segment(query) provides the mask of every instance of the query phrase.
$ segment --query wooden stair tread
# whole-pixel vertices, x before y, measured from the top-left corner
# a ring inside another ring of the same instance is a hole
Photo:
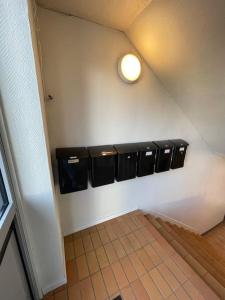
[[[183,246],[199,263],[203,265],[206,270],[207,270],[214,276],[225,286],[225,273],[223,268],[219,265],[215,259],[207,254],[203,256],[202,254],[203,254],[204,249],[200,248],[201,247],[198,248],[191,246],[185,241],[185,239],[180,238],[179,235],[175,238],[180,241],[180,242]],[[216,264],[216,268],[215,266]]]
[[[224,268],[225,271],[225,261],[220,251],[217,250],[215,246],[211,245],[203,238],[200,240],[196,239],[196,237],[191,236],[191,234],[187,232],[182,232],[182,234],[186,240],[188,240],[191,244],[195,246],[197,251],[201,251],[201,254],[211,261],[211,260],[216,263],[220,262],[220,266],[221,264]]]
[[[189,245],[186,240],[173,231],[172,227],[170,233],[175,238],[187,251],[189,253],[196,259],[207,269],[213,274],[211,275],[217,276],[218,274],[218,280],[221,280],[225,286],[225,268],[218,263],[215,259],[215,258],[211,256],[207,253],[203,256],[202,255],[205,250],[204,248],[196,247],[195,248]],[[163,227],[163,222],[162,225]],[[215,267],[216,265],[216,269]]]
[[[171,245],[183,258],[214,291],[219,295],[221,299],[225,299],[225,247],[221,249],[220,245],[223,241],[223,236],[225,242],[225,227],[218,226],[216,231],[220,233],[219,242],[215,243],[214,240],[214,236],[211,231],[207,237],[207,238],[196,233],[189,231],[185,228],[180,227],[167,221],[165,221],[160,218],[149,215],[146,215],[146,217],[159,232]]]

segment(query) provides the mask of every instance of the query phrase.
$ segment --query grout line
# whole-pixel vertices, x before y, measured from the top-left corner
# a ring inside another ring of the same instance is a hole
[[[82,255],[85,255],[89,272],[89,276],[84,279],[90,278],[93,291],[96,299],[94,288],[91,278],[93,276],[98,272],[101,274],[103,282],[104,287],[110,300],[111,298],[108,292],[103,275],[103,270],[107,267],[101,268],[97,257],[96,250],[101,247],[105,250],[105,245],[110,244],[115,252],[117,257],[116,261],[110,263],[106,250],[105,253],[109,263],[108,267],[110,267],[118,287],[118,290],[121,296],[122,295],[122,291],[125,287],[121,290],[116,280],[115,275],[112,268],[112,264],[119,262],[121,266],[129,285],[125,286],[130,288],[135,298],[136,298],[131,283],[135,281],[129,282],[128,278],[123,265],[121,262],[124,257],[127,257],[138,279],[141,283],[146,292],[147,291],[142,283],[140,279],[146,274],[150,277],[150,272],[156,268],[169,287],[173,293],[170,295],[175,295],[176,289],[174,290],[158,268],[159,264],[164,264],[168,269],[172,276],[178,281],[179,287],[183,287],[183,285],[189,280],[190,282],[191,275],[187,275],[180,267],[176,259],[175,260],[175,255],[178,255],[183,261],[189,265],[176,250],[175,254],[166,249],[162,243],[161,239],[159,239],[148,229],[148,225],[143,224],[140,220],[141,225],[134,221],[131,215],[125,215],[125,218],[118,218],[108,221],[104,224],[104,228],[108,234],[107,230],[107,226],[111,227],[116,237],[111,240],[109,235],[109,240],[104,245],[100,237],[101,244],[98,248],[94,248],[91,250],[86,251],[83,241],[86,235],[80,236],[84,249],[84,253],[78,256],[73,258],[76,264],[76,259]],[[151,245],[156,241],[165,253],[160,257],[160,262],[154,263],[152,262],[154,266],[151,270],[147,270],[138,256],[139,261],[145,269],[146,273],[139,276],[129,257],[129,254],[136,253],[140,250],[144,250],[148,258],[152,260],[151,257],[145,249],[146,245],[150,245],[156,254],[158,254],[156,249]],[[120,241],[121,237],[127,237],[131,234],[140,233],[140,229],[146,228],[149,234],[154,239],[149,238],[145,245],[140,244],[139,248],[135,250],[131,244],[132,252],[128,254],[122,243],[121,244],[126,254],[126,255],[120,258],[118,255],[113,243],[116,240]],[[87,254],[93,251],[96,257],[99,270],[90,275],[90,269],[87,258]],[[176,275],[173,270],[168,267],[165,262],[167,259],[171,259],[181,273],[185,276],[186,279],[182,284],[178,279]],[[129,228],[129,232],[123,229],[120,222],[123,222]],[[159,233],[163,240],[170,245],[170,244],[162,234],[156,229]],[[194,273],[202,280],[202,277],[190,266]],[[74,242],[76,240],[73,235],[72,239],[73,243],[74,255],[75,257],[75,253]],[[100,228],[96,228],[99,236],[99,231],[101,231],[103,227],[98,227]],[[161,292],[154,282],[155,287],[163,297]],[[114,224],[118,224],[120,226],[115,229]],[[201,295],[202,295],[201,290],[195,287]],[[87,231],[87,236],[88,234],[91,238],[90,231]],[[122,236],[119,231],[121,228]],[[67,290],[67,297],[68,295],[68,289],[66,286]],[[136,229],[132,230],[131,226]],[[149,224],[152,223],[148,220]],[[79,280],[80,283],[83,280]],[[185,289],[186,294],[189,296],[186,291]],[[211,290],[213,289],[209,287]]]

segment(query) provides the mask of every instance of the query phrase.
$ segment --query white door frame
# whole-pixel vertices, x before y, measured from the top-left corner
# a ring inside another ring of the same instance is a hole
[[[25,223],[24,212],[23,205],[15,170],[6,128],[6,123],[4,120],[4,115],[0,105],[0,149],[4,156],[2,161],[6,161],[3,168],[3,178],[5,179],[5,183],[8,196],[9,204],[0,222],[0,250],[5,237],[12,228],[12,222],[19,244],[19,246],[29,282],[30,287],[32,291],[32,295],[35,300],[39,300],[42,293],[37,283],[37,278],[33,264],[29,253],[31,253],[31,249],[28,238],[27,229],[26,231],[27,226]],[[0,163],[1,168],[2,170],[1,161]]]

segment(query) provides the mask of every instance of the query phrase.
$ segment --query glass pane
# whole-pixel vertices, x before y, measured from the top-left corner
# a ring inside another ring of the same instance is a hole
[[[8,205],[8,199],[4,183],[1,171],[1,168],[0,171],[0,218],[1,218],[5,210]]]

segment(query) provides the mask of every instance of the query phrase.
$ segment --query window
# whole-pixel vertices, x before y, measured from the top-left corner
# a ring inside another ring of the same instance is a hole
[[[0,171],[0,220],[5,211],[9,203],[5,187],[2,175],[1,168]]]

